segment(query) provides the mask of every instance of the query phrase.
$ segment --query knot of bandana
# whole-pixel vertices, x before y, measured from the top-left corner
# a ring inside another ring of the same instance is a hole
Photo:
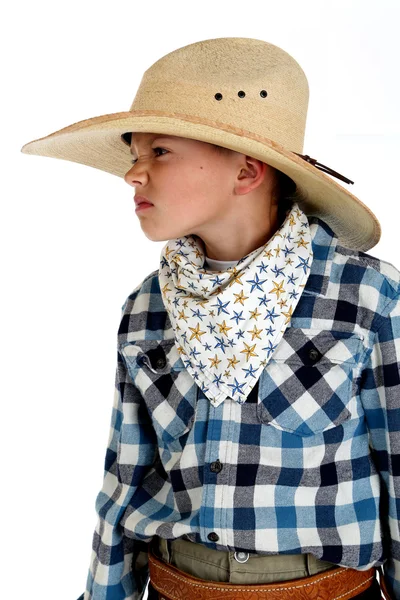
[[[190,235],[168,241],[161,251],[159,274],[159,279],[163,303],[169,315],[174,332],[176,345],[187,370],[213,405],[217,406],[228,397],[239,403],[244,403],[272,355],[290,322],[292,314],[298,302],[309,275],[312,261],[311,237],[308,218],[295,202],[281,226],[265,244],[246,255],[233,266],[224,271],[213,273],[204,269],[205,259],[204,247],[201,240],[195,235]]]

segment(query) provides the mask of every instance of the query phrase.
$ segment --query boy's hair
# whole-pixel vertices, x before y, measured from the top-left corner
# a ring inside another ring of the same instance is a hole
[[[294,181],[284,173],[275,168],[271,167],[275,173],[275,184],[273,188],[273,197],[278,199],[278,220],[279,226],[282,224],[286,216],[287,211],[290,210],[295,202],[297,202],[301,208],[302,203],[306,199],[305,195],[299,191]],[[218,154],[229,154],[233,150],[214,144],[210,144]]]

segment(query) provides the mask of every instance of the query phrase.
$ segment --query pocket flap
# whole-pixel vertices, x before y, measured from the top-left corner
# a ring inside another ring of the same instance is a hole
[[[350,365],[354,365],[359,362],[360,354],[363,348],[362,341],[364,339],[363,335],[339,330],[329,330],[311,329],[288,327],[284,335],[272,355],[271,360],[302,364],[309,366],[318,363],[341,363],[345,362]]]
[[[181,356],[175,343],[175,339],[147,340],[139,340],[131,342],[122,342],[119,347],[121,352],[132,367],[140,367],[144,361],[153,372],[159,372],[169,370],[179,371],[185,369]]]
[[[129,374],[134,384],[141,394],[153,423],[157,436],[166,444],[188,432],[193,425],[198,389],[197,384],[185,367],[174,339],[150,340],[146,339],[120,343],[120,351],[124,359]]]
[[[293,328],[288,328],[260,377],[257,413],[260,420],[281,430],[295,433],[301,436],[313,435],[341,424],[351,417],[351,400],[353,396],[353,373],[360,360],[363,349],[363,335],[342,331]]]

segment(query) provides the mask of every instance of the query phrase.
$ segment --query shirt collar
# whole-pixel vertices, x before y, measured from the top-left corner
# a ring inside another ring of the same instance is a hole
[[[312,245],[313,258],[310,273],[303,292],[309,293],[317,295],[326,295],[327,289],[329,283],[333,259],[338,241],[338,237],[327,223],[319,217],[313,216],[307,216],[310,226]]]

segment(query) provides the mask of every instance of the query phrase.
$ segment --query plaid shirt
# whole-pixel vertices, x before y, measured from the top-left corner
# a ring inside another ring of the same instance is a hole
[[[288,328],[244,405],[228,399],[215,408],[185,368],[174,340],[174,333],[161,297],[157,271],[153,271],[135,289],[123,305],[119,330],[115,389],[103,484],[94,504],[98,517],[93,537],[91,558],[85,593],[78,600],[140,600],[148,582],[147,547],[154,535],[171,539],[183,536],[217,550],[265,553],[313,553],[317,558],[340,565],[363,570],[383,564],[385,581],[396,599],[400,599],[400,368],[400,273],[393,265],[365,253],[340,246],[332,229],[322,219],[308,217],[312,234],[312,269]]]

